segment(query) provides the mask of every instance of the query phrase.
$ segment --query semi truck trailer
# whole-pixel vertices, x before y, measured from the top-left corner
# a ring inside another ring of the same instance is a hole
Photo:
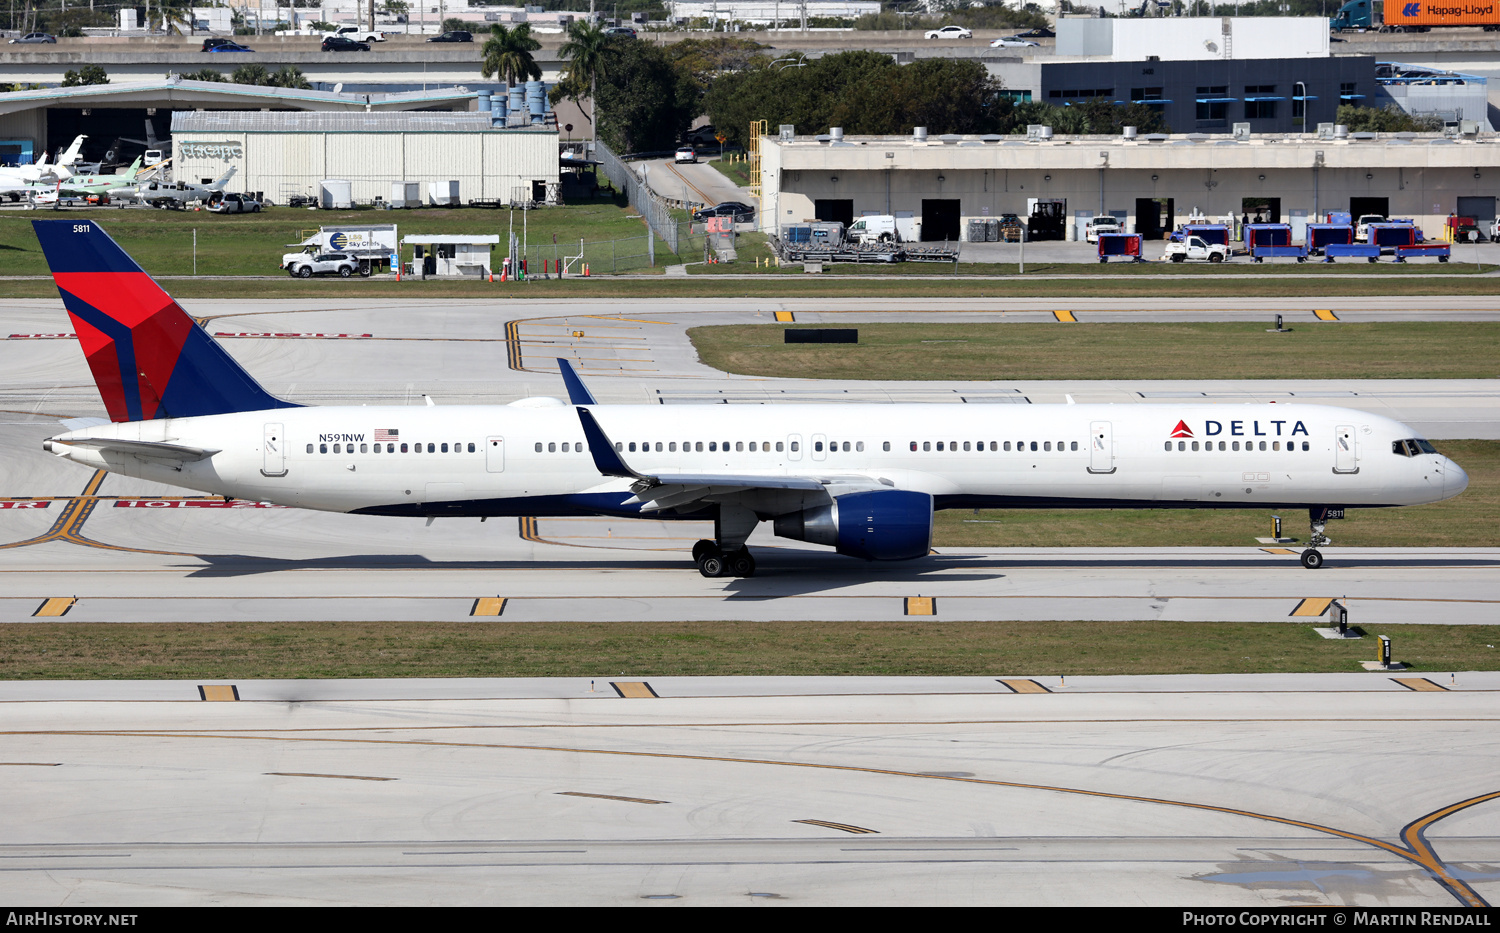
[[[1426,32],[1435,27],[1480,26],[1486,31],[1500,31],[1500,0],[1382,0],[1348,0],[1330,20],[1330,29],[1335,32],[1372,29],[1382,33]]]

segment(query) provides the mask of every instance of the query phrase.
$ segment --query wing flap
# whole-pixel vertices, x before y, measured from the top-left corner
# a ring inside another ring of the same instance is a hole
[[[176,462],[197,462],[216,455],[220,450],[159,442],[128,440],[109,438],[52,438],[44,442],[44,450],[53,451],[53,445],[87,448],[104,452],[124,453],[139,457]]]

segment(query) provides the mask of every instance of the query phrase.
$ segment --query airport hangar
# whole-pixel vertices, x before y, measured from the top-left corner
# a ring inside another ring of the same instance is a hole
[[[505,127],[488,112],[490,93],[457,87],[386,94],[343,93],[192,81],[173,76],[156,81],[0,93],[0,151],[12,160],[23,151],[61,148],[77,134],[140,137],[146,119],[170,113],[176,179],[207,183],[235,166],[234,190],[259,191],[281,204],[292,194],[318,195],[322,179],[350,180],[354,201],[366,203],[390,196],[392,182],[458,182],[461,199],[514,199],[520,190],[526,200],[553,200],[559,179],[559,141],[555,124]]]
[[[1217,218],[1262,210],[1264,219],[1296,224],[1336,210],[1414,219],[1430,239],[1438,239],[1450,212],[1492,220],[1500,178],[1500,142],[1493,134],[1346,133],[1330,125],[1313,134],[1162,134],[1143,136],[1056,136],[1041,126],[1026,136],[929,136],[923,127],[903,137],[849,137],[838,128],[817,136],[796,135],[792,128],[760,139],[761,230],[773,234],[783,224],[816,219],[848,222],[862,214],[908,214],[920,219],[922,240],[960,240],[968,219],[1013,213],[1026,218],[1035,199],[1064,200],[1068,239],[1081,239],[1083,226],[1092,216],[1108,214],[1121,219],[1127,230],[1155,239],[1195,214]]]

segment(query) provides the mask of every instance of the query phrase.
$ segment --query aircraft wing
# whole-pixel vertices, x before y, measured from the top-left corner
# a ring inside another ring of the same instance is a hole
[[[597,469],[605,475],[632,479],[631,490],[634,496],[627,504],[641,503],[643,512],[671,510],[691,510],[701,502],[733,502],[762,513],[780,514],[826,503],[836,496],[851,492],[890,488],[889,483],[861,474],[831,474],[826,475],[639,473],[627,464],[589,411],[579,406],[577,411]]]
[[[75,438],[59,437],[46,440],[42,446],[51,453],[53,444],[92,449],[102,452],[124,453],[143,458],[179,462],[194,462],[206,459],[216,454],[220,450],[160,442],[138,441],[109,438]]]

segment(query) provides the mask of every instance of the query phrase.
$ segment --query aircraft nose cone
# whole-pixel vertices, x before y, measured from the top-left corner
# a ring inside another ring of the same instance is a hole
[[[1468,473],[1450,459],[1445,458],[1444,467],[1444,492],[1446,497],[1456,496],[1464,491],[1469,483]]]

